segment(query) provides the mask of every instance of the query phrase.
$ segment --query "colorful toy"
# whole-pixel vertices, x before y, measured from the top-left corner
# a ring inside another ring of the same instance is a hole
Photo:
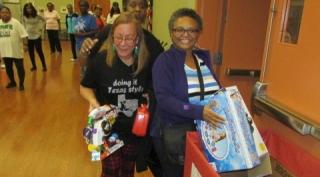
[[[123,146],[123,141],[120,140],[117,134],[111,134],[111,130],[112,126],[115,122],[117,116],[117,112],[116,107],[112,105],[108,106],[109,105],[105,105],[95,109],[89,113],[87,125],[83,130],[83,136],[86,141],[88,145],[88,151],[92,153],[92,161],[101,160],[105,158],[118,149]],[[111,143],[116,142],[113,144]]]

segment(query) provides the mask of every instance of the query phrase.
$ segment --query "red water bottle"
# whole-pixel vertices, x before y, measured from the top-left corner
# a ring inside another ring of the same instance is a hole
[[[136,135],[136,136],[140,136],[142,137],[146,135],[149,119],[149,112],[147,106],[148,105],[142,104],[138,109],[136,115],[132,130],[132,133]]]

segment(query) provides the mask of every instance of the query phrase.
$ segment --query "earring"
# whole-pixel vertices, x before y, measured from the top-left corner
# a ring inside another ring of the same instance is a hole
[[[137,57],[138,57],[139,53],[139,49],[138,46],[135,46],[134,51],[134,56]]]
[[[113,43],[112,48],[112,53],[115,54],[116,53],[116,49]]]

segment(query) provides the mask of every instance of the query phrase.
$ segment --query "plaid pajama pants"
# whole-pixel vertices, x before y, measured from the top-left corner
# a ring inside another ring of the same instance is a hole
[[[102,172],[101,177],[134,177],[134,172],[135,162],[137,155],[137,153],[136,146],[131,144],[127,144],[115,152],[105,159],[101,161],[102,165]]]

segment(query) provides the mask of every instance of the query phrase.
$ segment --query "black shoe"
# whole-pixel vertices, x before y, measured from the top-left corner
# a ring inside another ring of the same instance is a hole
[[[38,69],[36,67],[32,67],[30,70],[30,71],[34,71]]]
[[[24,89],[24,85],[20,85],[19,87],[19,91],[23,91]]]
[[[11,82],[7,84],[6,88],[11,88],[16,87],[16,83],[15,82]]]

